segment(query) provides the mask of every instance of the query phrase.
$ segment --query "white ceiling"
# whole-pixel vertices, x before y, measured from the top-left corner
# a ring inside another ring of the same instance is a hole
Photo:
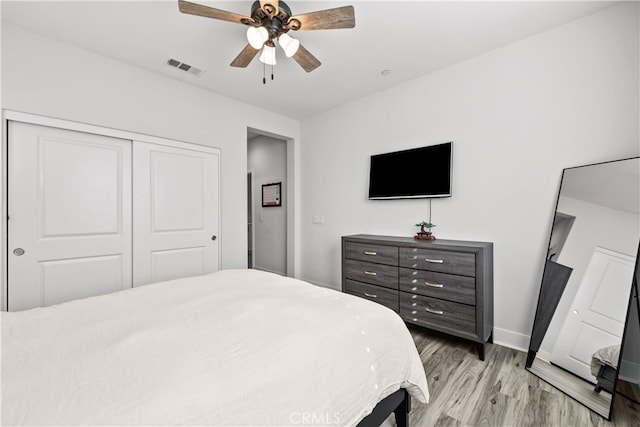
[[[496,2],[428,1],[322,1],[292,0],[288,2],[294,15],[350,4],[355,6],[356,25],[354,29],[331,30],[291,33],[322,62],[322,67],[308,74],[279,50],[274,81],[262,82],[263,65],[256,58],[247,69],[231,68],[229,64],[246,44],[245,26],[179,13],[176,1],[73,1],[15,2],[3,0],[2,5],[2,20],[92,51],[105,56],[293,118],[302,119],[337,106],[593,13],[616,4],[611,1],[500,1]],[[250,14],[251,1],[201,1],[205,5],[246,15]],[[207,71],[199,78],[171,68],[165,64],[169,56]],[[392,70],[389,76],[380,75],[383,69]]]

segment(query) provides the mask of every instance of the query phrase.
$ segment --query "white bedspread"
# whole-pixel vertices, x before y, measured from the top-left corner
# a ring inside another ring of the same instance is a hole
[[[590,367],[591,373],[594,377],[598,377],[598,375],[602,366],[607,365],[617,370],[620,351],[621,346],[619,343],[618,345],[608,346],[600,349],[593,353],[591,360]]]
[[[292,279],[253,270],[228,270],[201,277],[180,279],[45,308],[2,314],[2,425],[66,425],[354,425],[371,411],[377,402],[403,386],[416,399],[423,402],[429,400],[425,373],[410,334],[401,320],[393,311],[365,300]]]

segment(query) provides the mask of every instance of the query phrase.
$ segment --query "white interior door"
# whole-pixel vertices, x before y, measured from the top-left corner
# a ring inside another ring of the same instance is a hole
[[[131,141],[85,133],[11,121],[8,128],[8,248],[8,309],[13,311],[54,304],[74,299],[102,294],[132,287],[131,244]]]
[[[596,247],[587,268],[570,310],[565,320],[552,353],[551,361],[593,383],[595,379],[590,372],[591,355],[600,348],[621,343],[632,280],[635,260],[631,256]]]
[[[219,244],[218,235],[219,213],[219,157],[217,153],[202,146],[202,150],[151,144],[135,141],[134,146],[134,253],[134,286],[213,272],[219,269]]]

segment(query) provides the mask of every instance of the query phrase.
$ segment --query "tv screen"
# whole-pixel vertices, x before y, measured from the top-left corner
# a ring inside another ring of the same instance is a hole
[[[438,197],[451,197],[452,141],[448,143],[370,156],[369,199],[433,198]]]

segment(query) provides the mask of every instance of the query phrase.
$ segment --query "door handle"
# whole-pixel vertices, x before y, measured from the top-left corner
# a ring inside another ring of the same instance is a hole
[[[22,248],[17,248],[13,250],[13,254],[16,256],[22,256],[25,252],[26,251]]]
[[[211,238],[212,241],[215,241],[217,238],[216,234],[215,236],[214,234]]]

